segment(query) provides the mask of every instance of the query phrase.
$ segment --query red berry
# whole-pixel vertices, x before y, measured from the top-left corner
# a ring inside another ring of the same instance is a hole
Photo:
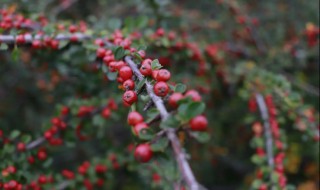
[[[207,117],[201,115],[197,116],[190,120],[189,125],[190,123],[191,130],[196,131],[205,131],[207,128],[208,123],[206,118]]]
[[[170,80],[171,75],[169,71],[165,69],[160,69],[157,74],[156,79],[158,81],[162,81],[166,82],[166,81]]]
[[[25,37],[24,35],[17,35],[16,38],[16,43],[19,44],[24,44],[26,42]]]
[[[158,75],[159,70],[152,70],[152,78],[155,79],[157,78],[157,73]]]
[[[97,165],[96,165],[95,169],[96,173],[103,173],[107,171],[107,167],[103,165],[99,164]]]
[[[145,51],[143,50],[139,50],[138,53],[141,57],[142,58],[144,59],[146,55]]]
[[[186,92],[185,97],[189,97],[188,96],[192,98],[192,100],[197,102],[200,101],[202,100],[200,99],[202,99],[200,95],[197,91],[193,90],[190,90]]]
[[[51,139],[53,135],[51,131],[49,130],[44,133],[44,137],[48,140],[50,140]]]
[[[35,49],[37,49],[41,48],[42,44],[40,40],[34,40],[32,43],[32,47]]]
[[[122,98],[124,102],[130,105],[131,105],[137,101],[137,96],[136,92],[135,92],[131,90],[127,91],[124,93]]]
[[[137,160],[144,163],[149,161],[152,157],[153,153],[149,144],[141,144],[136,147],[134,155],[136,159]]]
[[[27,160],[28,160],[29,164],[33,164],[35,161],[34,157],[33,156],[29,156]]]
[[[116,61],[115,68],[116,70],[120,71],[120,69],[124,66],[126,66],[126,63],[123,61],[118,61],[117,63]],[[130,67],[130,69],[131,69],[131,68]],[[131,77],[130,76],[130,78],[131,78]]]
[[[139,113],[135,111],[131,112],[128,114],[128,123],[129,125],[134,126],[139,123],[143,122],[143,120],[144,120],[142,115]]]
[[[70,111],[69,107],[65,106],[64,105],[61,109],[61,114],[63,115],[67,115]]]
[[[50,47],[53,49],[58,49],[59,45],[59,41],[57,40],[52,40],[50,43]]]
[[[106,54],[106,50],[103,48],[98,48],[96,52],[96,56],[99,58],[104,58],[105,54]]]
[[[40,175],[38,179],[38,183],[40,184],[44,184],[48,181],[47,180],[46,176],[42,175]]]
[[[39,151],[37,154],[38,159],[41,160],[45,160],[47,157],[47,153],[44,151]]]
[[[125,81],[124,80],[123,87],[125,90],[133,90],[135,86],[135,84],[133,80],[131,79],[129,79]]]
[[[266,184],[261,184],[258,190],[267,190],[268,189]]]
[[[74,25],[70,25],[69,28],[70,33],[75,33],[77,31],[77,27]]]
[[[182,99],[183,99],[183,95],[180,93],[173,93],[169,98],[168,102],[171,107],[176,108],[178,105],[178,101]]]
[[[22,152],[26,150],[25,144],[21,142],[17,144],[17,150],[20,152]]]
[[[152,75],[152,69],[151,64],[152,60],[151,59],[147,59],[143,61],[141,66],[139,70],[140,70],[141,74],[145,75],[143,76],[148,76]]]
[[[73,42],[77,42],[78,41],[78,37],[76,35],[72,35],[70,38],[70,41]]]
[[[159,81],[161,82],[158,82],[155,84],[153,89],[155,94],[158,96],[163,97],[167,95],[169,91],[169,87],[165,82]]]
[[[133,131],[134,129],[134,134],[138,136],[139,136],[141,130],[149,127],[148,126],[146,123],[142,122],[143,123],[139,123],[134,126]]]
[[[62,175],[68,179],[74,179],[75,176],[73,172],[68,170],[63,170],[62,173]]]
[[[128,66],[123,66],[119,71],[119,75],[123,80],[127,80],[132,78],[133,72],[132,74],[132,69]]]
[[[111,113],[111,110],[108,108],[104,108],[102,112],[101,113],[102,117],[106,118],[106,119],[110,117]]]

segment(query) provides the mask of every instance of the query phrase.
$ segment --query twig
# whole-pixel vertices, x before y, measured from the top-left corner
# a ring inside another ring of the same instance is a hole
[[[59,41],[70,40],[72,36],[78,37],[76,38],[79,40],[88,40],[92,38],[90,35],[82,34],[84,33],[76,33],[72,34],[58,34],[54,37],[53,37],[54,39]],[[26,43],[30,43],[34,40],[40,40],[45,38],[46,37],[52,37],[50,36],[40,35],[36,35],[32,36],[31,34],[25,34],[24,37]],[[15,36],[11,35],[0,35],[0,43],[5,43],[10,44],[15,43]]]
[[[185,154],[183,151],[179,140],[175,133],[175,129],[166,129],[166,134],[170,142],[172,147],[181,172],[184,178],[190,189],[191,190],[198,190],[201,188],[196,180],[188,162],[187,161]],[[145,81],[146,88],[149,95],[152,100],[160,113],[162,121],[164,121],[169,117],[169,113],[167,111],[163,103],[162,99],[154,94],[152,85],[147,81]],[[142,81],[144,78],[142,74],[140,72],[133,60],[131,56],[125,56],[124,60],[126,61],[133,71],[134,73],[137,77],[139,81]]]
[[[256,99],[258,106],[260,110],[261,116],[263,120],[264,126],[264,133],[266,141],[266,147],[268,164],[271,169],[272,172],[274,168],[274,164],[273,147],[273,140],[269,120],[269,116],[266,104],[264,98],[261,94],[256,94]],[[270,177],[271,179],[271,174]]]

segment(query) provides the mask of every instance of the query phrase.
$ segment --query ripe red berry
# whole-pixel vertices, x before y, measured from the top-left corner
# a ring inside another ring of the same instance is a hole
[[[131,105],[137,101],[137,96],[136,92],[135,92],[131,90],[127,91],[124,93],[122,98],[124,102],[130,105]]]
[[[166,81],[170,80],[171,75],[169,71],[165,69],[160,69],[157,74],[156,79],[158,81],[162,81],[166,82]]]
[[[107,171],[107,167],[103,165],[99,164],[97,165],[96,165],[95,169],[96,173],[103,173]]]
[[[183,99],[183,95],[180,93],[173,93],[169,98],[168,102],[171,107],[176,108],[178,105],[178,101],[182,99]]]
[[[137,160],[144,163],[149,161],[152,157],[153,153],[149,144],[141,144],[137,146],[135,150],[134,155],[136,159]]]
[[[47,157],[47,153],[44,151],[39,151],[37,154],[38,159],[41,160],[45,160]]]
[[[152,70],[152,78],[156,80],[158,72],[160,71],[158,70]]]
[[[77,31],[77,27],[74,25],[70,25],[69,28],[70,33],[75,33]]]
[[[133,90],[135,86],[135,84],[133,80],[131,79],[129,79],[125,81],[124,80],[123,87],[125,90]]]
[[[25,144],[21,142],[17,144],[17,150],[20,152],[22,152],[26,150]]]
[[[33,164],[35,161],[34,157],[33,156],[29,156],[27,159],[29,163],[29,164]]]
[[[142,58],[144,59],[146,55],[145,51],[143,50],[139,50],[138,53],[141,57]]]
[[[17,35],[16,38],[16,43],[19,44],[24,44],[26,42],[25,37],[24,35]]]
[[[72,35],[70,38],[70,41],[73,42],[77,42],[78,41],[78,37],[76,35]]]
[[[148,126],[146,123],[142,122],[143,123],[139,123],[134,126],[133,131],[134,129],[134,134],[138,136],[139,136],[141,130],[149,127]]]
[[[106,50],[103,48],[98,48],[96,52],[96,56],[99,58],[104,58],[105,54],[106,54]]]
[[[63,170],[62,173],[62,175],[68,179],[74,179],[75,176],[73,172],[68,170]]]
[[[152,69],[151,64],[152,60],[151,59],[147,59],[143,61],[141,66],[139,70],[140,70],[141,74],[145,75],[143,76],[148,76],[152,75]]]
[[[125,66],[121,67],[119,71],[119,75],[123,80],[127,80],[132,78],[133,73],[131,68],[128,66]]]
[[[198,116],[197,116],[190,120],[190,122],[189,122],[191,130],[196,131],[205,131],[207,128],[208,122],[205,116],[200,115]]]
[[[32,43],[32,47],[35,49],[37,49],[41,48],[42,44],[40,40],[34,40]]]
[[[58,49],[59,47],[59,41],[57,40],[52,40],[50,43],[50,47],[53,49]]]
[[[102,117],[106,118],[106,119],[110,117],[111,113],[111,110],[108,108],[104,108],[101,113]]]
[[[192,100],[197,102],[200,101],[202,100],[200,99],[202,99],[200,95],[197,91],[193,90],[190,90],[186,92],[185,97],[189,97],[188,96],[192,98]]]
[[[61,114],[63,115],[67,115],[70,111],[69,107],[65,106],[64,105],[61,109]]]
[[[134,126],[139,123],[143,122],[143,116],[139,113],[135,111],[131,112],[128,114],[128,124],[132,126]]]
[[[158,96],[163,97],[167,95],[169,91],[169,87],[165,82],[159,81],[161,82],[158,82],[155,84],[153,89],[155,94]]]

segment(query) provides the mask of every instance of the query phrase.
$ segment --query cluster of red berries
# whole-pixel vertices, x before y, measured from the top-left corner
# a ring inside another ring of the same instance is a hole
[[[22,15],[20,14],[16,14],[12,13],[12,11],[5,9],[1,9],[0,12],[0,28],[4,30],[15,29],[20,29],[24,27],[30,27],[35,24],[35,22],[28,18],[26,18]]]
[[[283,164],[285,156],[285,146],[283,142],[281,140],[281,135],[279,127],[279,124],[277,120],[277,110],[273,101],[273,97],[270,95],[265,96],[265,101],[268,109],[269,117],[269,121],[273,138],[274,144],[276,148],[277,153],[274,158],[275,168],[276,173],[279,175],[279,185],[281,188],[285,188],[287,183],[287,180],[285,175],[284,174],[284,166]]]

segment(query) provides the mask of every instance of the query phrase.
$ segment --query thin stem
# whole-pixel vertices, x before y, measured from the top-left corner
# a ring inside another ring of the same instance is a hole
[[[175,157],[179,166],[180,171],[182,174],[184,178],[190,189],[191,190],[198,190],[201,188],[200,187],[194,176],[194,175],[183,151],[179,140],[175,133],[175,129],[166,129],[166,135],[170,142],[172,147],[175,154]],[[162,99],[153,93],[153,87],[146,79],[145,83],[148,94],[160,113],[162,121],[166,120],[169,116],[169,114],[165,107]],[[137,66],[133,61],[131,56],[126,56],[124,59],[128,64],[131,68],[138,79],[140,81],[144,79],[143,75],[140,72]]]

